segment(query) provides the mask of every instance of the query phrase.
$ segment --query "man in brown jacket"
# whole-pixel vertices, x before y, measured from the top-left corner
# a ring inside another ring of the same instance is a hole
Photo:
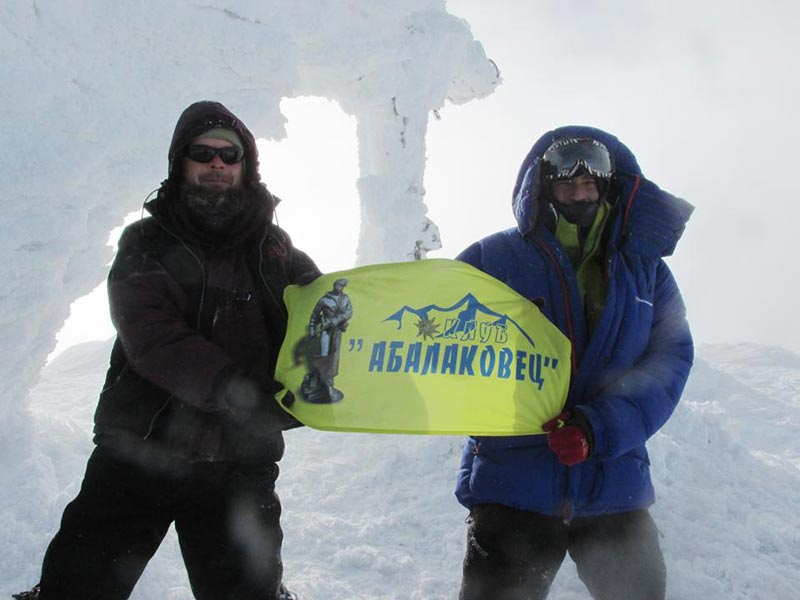
[[[282,587],[280,504],[274,488],[284,447],[282,431],[297,424],[275,401],[273,394],[282,387],[271,378],[288,319],[281,295],[288,284],[308,282],[320,273],[309,257],[293,247],[287,234],[271,223],[275,202],[258,175],[258,155],[253,135],[239,119],[220,103],[205,101],[188,106],[178,120],[168,154],[168,175],[154,199],[144,204],[150,216],[125,228],[108,280],[110,307],[117,335],[95,417],[95,447],[79,495],[65,508],[60,529],[45,554],[40,586],[19,598],[102,600],[126,599],[173,522],[175,526],[194,595],[201,600],[269,600],[293,597]]]

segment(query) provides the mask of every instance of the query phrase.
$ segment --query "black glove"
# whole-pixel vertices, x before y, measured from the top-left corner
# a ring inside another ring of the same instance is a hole
[[[229,414],[230,418],[236,423],[240,425],[245,423],[257,413],[265,413],[264,409],[274,402],[274,394],[283,387],[273,380],[270,385],[265,386],[239,372],[235,372],[223,378],[217,389],[216,398],[217,405]]]
[[[271,431],[285,430],[303,426],[294,417],[279,407],[274,395],[283,389],[283,385],[273,379],[262,384],[238,371],[222,377],[216,396],[217,405],[226,412],[232,422],[241,427],[245,427],[261,434]],[[288,409],[294,402],[294,395],[288,390],[283,399],[283,403]]]

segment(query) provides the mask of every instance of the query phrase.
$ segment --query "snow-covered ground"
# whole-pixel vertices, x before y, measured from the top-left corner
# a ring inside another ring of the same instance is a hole
[[[800,589],[800,469],[797,438],[800,425],[800,356],[779,348],[752,345],[720,346],[703,346],[682,401],[669,424],[649,442],[658,499],[654,509],[669,569],[668,598],[672,600],[793,600]],[[284,505],[286,580],[305,600],[452,599],[456,598],[466,529],[465,514],[452,495],[462,438],[326,433],[306,428],[289,432],[278,490]],[[91,417],[111,346],[105,341],[72,347],[47,366],[31,398],[37,439],[42,443],[21,466],[5,460],[0,463],[3,480],[0,516],[0,598],[36,582],[41,557],[66,503],[76,494],[90,448]],[[140,599],[191,599],[175,538],[171,534],[147,569],[132,597]],[[568,559],[558,576],[551,595],[556,600],[575,600],[589,598]],[[9,518],[24,514],[24,522]]]
[[[322,181],[322,191],[286,194],[284,208],[295,202],[311,213],[318,195],[355,220],[342,203],[349,196],[360,196],[360,262],[408,258],[409,241],[431,249],[439,242],[426,218],[428,203],[452,254],[481,235],[511,224],[507,196],[518,162],[541,131],[575,120],[606,127],[633,145],[655,180],[699,206],[673,263],[698,330],[713,331],[712,320],[746,339],[772,339],[797,350],[793,320],[797,281],[787,280],[779,256],[795,256],[792,177],[767,177],[776,156],[789,156],[796,111],[794,5],[764,6],[737,0],[722,13],[712,4],[627,1],[611,9],[602,2],[567,8],[565,3],[491,3],[468,0],[303,0],[237,0],[234,10],[216,3],[88,0],[80,2],[0,2],[0,123],[4,126],[2,202],[0,313],[0,599],[36,583],[41,557],[66,504],[77,493],[91,445],[91,420],[110,350],[108,341],[75,346],[47,365],[30,393],[74,299],[94,288],[107,272],[107,234],[164,177],[168,136],[182,107],[200,98],[219,98],[236,111],[259,137],[281,139],[286,131],[281,99],[309,95],[328,98],[357,123],[347,136],[319,127],[336,145],[329,153],[342,153],[348,135],[359,148],[355,190],[332,189],[322,159],[305,150],[289,178]],[[658,497],[655,511],[669,565],[669,600],[792,600],[800,595],[800,356],[782,348],[748,345],[702,347],[686,394],[671,422],[649,443]],[[335,434],[303,429],[290,432],[278,488],[284,504],[286,579],[304,600],[456,598],[467,515],[452,496],[461,438]],[[167,538],[133,594],[137,599],[191,599],[174,535]],[[473,20],[508,81],[488,105],[438,109],[492,94],[500,78],[467,23],[454,15]],[[569,562],[558,575],[551,598],[558,600],[588,598]],[[321,249],[301,245],[315,257],[343,244],[327,231]],[[597,42],[596,32],[625,31]],[[741,272],[748,275],[748,294],[741,293]],[[750,165],[728,177],[731,163]],[[770,199],[768,211],[752,197]]]

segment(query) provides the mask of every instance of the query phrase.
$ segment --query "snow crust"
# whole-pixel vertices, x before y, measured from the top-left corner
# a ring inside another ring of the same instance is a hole
[[[779,348],[741,345],[737,346],[703,346],[683,398],[671,420],[648,444],[657,496],[653,510],[668,564],[668,600],[794,600],[800,585],[800,458],[797,454],[797,405],[800,400],[800,356]],[[284,508],[284,557],[287,584],[305,600],[443,600],[456,598],[466,534],[466,511],[456,503],[453,493],[463,438],[327,433],[304,428],[287,433],[287,449],[277,486]],[[0,464],[0,546],[5,560],[0,561],[0,598],[35,583],[45,546],[57,528],[62,509],[77,493],[90,449],[91,418],[110,346],[106,341],[71,347],[47,366],[32,395],[33,426],[41,453],[4,457]],[[133,599],[165,598],[187,600],[192,598],[175,539],[171,531],[134,592]],[[560,600],[585,600],[588,596],[568,558],[555,581],[551,597]]]

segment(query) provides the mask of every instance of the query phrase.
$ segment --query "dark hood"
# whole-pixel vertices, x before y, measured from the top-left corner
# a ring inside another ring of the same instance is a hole
[[[175,225],[182,220],[176,217],[176,201],[179,197],[182,178],[181,157],[184,149],[189,142],[206,131],[220,127],[236,131],[242,140],[245,162],[242,178],[243,193],[252,200],[252,205],[246,214],[253,219],[249,227],[239,227],[229,241],[237,244],[256,228],[260,228],[263,221],[271,222],[277,201],[262,182],[258,170],[258,149],[252,133],[238,117],[218,102],[204,100],[195,103],[184,110],[176,124],[169,147],[168,157],[169,163],[167,179],[162,182],[155,198],[145,203],[145,208],[154,216]],[[212,243],[199,233],[196,241],[203,243]],[[219,240],[210,240],[217,245]]]
[[[539,167],[542,155],[555,140],[566,137],[589,137],[602,143],[608,148],[616,167],[614,179],[641,176],[641,170],[633,153],[617,137],[598,129],[585,126],[564,126],[545,133],[535,143],[525,158],[519,171],[513,191],[513,208],[520,232],[526,234],[532,229],[538,217],[538,200],[542,191]]]
[[[245,160],[242,185],[254,197],[258,198],[265,203],[267,220],[271,221],[276,201],[261,181],[259,170],[258,152],[254,136],[241,120],[221,103],[213,101],[199,101],[191,105],[184,110],[177,121],[168,152],[168,178],[162,182],[156,198],[148,203],[148,209],[155,215],[164,214],[163,204],[173,201],[178,194],[182,176],[180,160],[184,149],[189,142],[204,132],[214,128],[225,128],[237,131],[242,141]]]
[[[178,120],[174,131],[168,154],[169,166],[168,170],[169,176],[180,175],[176,166],[183,150],[190,141],[206,131],[216,128],[223,128],[235,130],[242,139],[246,163],[243,181],[246,185],[260,182],[257,146],[253,135],[240,119],[219,102],[209,101],[200,101],[191,105],[183,111]]]

